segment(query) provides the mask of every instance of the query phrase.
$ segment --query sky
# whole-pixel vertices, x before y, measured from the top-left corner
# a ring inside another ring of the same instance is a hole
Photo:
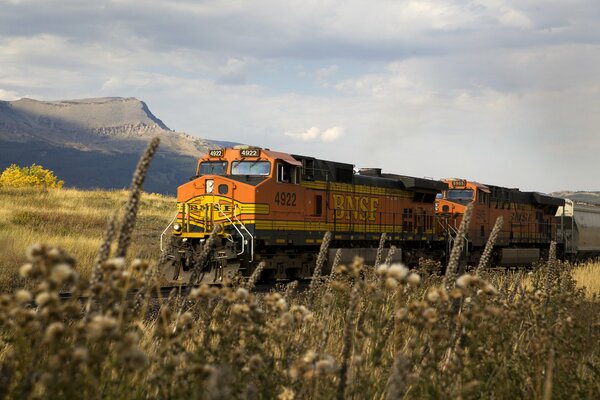
[[[544,192],[563,190],[600,190],[600,2],[596,0],[419,0],[367,1],[345,0],[159,1],[149,0],[39,1],[0,0],[0,101],[28,97],[41,100],[55,100],[110,96],[135,97],[146,102],[153,113],[172,129],[203,138],[241,142],[275,150],[351,163],[359,167],[378,167],[387,172],[438,179],[456,177],[497,185]]]

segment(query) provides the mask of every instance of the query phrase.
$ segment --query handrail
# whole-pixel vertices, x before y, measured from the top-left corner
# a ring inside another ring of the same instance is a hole
[[[250,259],[251,263],[253,261],[254,251],[254,238],[253,236],[246,227],[239,219],[237,216],[236,209],[237,211],[237,206],[234,206],[234,210],[233,215],[236,220],[241,226],[248,234],[250,238],[250,246],[251,250]]]
[[[160,250],[162,254],[164,252],[163,247],[163,237],[166,233],[169,228],[173,223],[177,217],[177,216],[179,213],[178,211],[173,218],[161,234],[160,237]]]
[[[242,249],[240,253],[237,253],[237,255],[240,255],[244,253],[245,249],[245,240],[244,236],[241,231],[240,231],[232,220],[222,211],[221,206],[219,203],[214,203],[217,207],[217,208],[221,215],[223,215],[240,235],[242,238]]]

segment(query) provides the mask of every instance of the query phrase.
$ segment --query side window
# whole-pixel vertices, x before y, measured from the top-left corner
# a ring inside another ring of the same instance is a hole
[[[283,183],[294,183],[294,184],[299,182],[299,172],[300,172],[298,168],[289,164],[279,162],[277,169],[277,181]]]
[[[322,195],[315,195],[315,216],[321,216],[322,214]]]

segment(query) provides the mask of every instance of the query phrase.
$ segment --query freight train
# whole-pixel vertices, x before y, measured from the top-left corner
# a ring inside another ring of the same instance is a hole
[[[260,262],[264,263],[262,278],[269,281],[282,281],[311,278],[317,254],[325,233],[332,232],[328,259],[341,248],[342,262],[347,262],[355,255],[360,255],[369,261],[375,258],[381,235],[386,234],[388,246],[393,245],[398,249],[390,258],[413,266],[422,258],[445,262],[467,204],[472,203],[474,208],[464,259],[468,263],[477,263],[497,216],[502,215],[506,221],[493,254],[494,262],[500,265],[513,265],[533,262],[545,256],[552,240],[564,243],[568,233],[572,246],[560,250],[574,251],[574,230],[566,231],[566,226],[575,226],[576,218],[569,219],[568,211],[558,219],[557,211],[566,209],[564,200],[532,192],[525,192],[458,179],[436,180],[386,173],[376,168],[355,170],[353,165],[247,146],[211,150],[199,160],[195,176],[177,189],[177,214],[161,236],[161,249],[167,253],[163,269],[167,281],[186,282],[195,266],[200,272],[198,282],[220,282],[227,277],[248,276]],[[208,250],[205,244],[214,229],[218,230],[215,243]],[[163,247],[163,237],[170,237],[169,244]],[[200,257],[203,250],[208,251],[208,257]]]

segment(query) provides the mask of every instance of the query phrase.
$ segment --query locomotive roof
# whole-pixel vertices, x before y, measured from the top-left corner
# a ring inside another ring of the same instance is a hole
[[[313,180],[328,180],[335,182],[349,183],[398,189],[435,193],[447,189],[447,184],[443,182],[434,180],[387,173],[382,174],[380,169],[367,169],[361,170],[358,174],[354,172],[354,165],[352,164],[323,160],[299,155],[291,155],[296,159],[301,161],[304,168],[305,175],[312,175]]]

